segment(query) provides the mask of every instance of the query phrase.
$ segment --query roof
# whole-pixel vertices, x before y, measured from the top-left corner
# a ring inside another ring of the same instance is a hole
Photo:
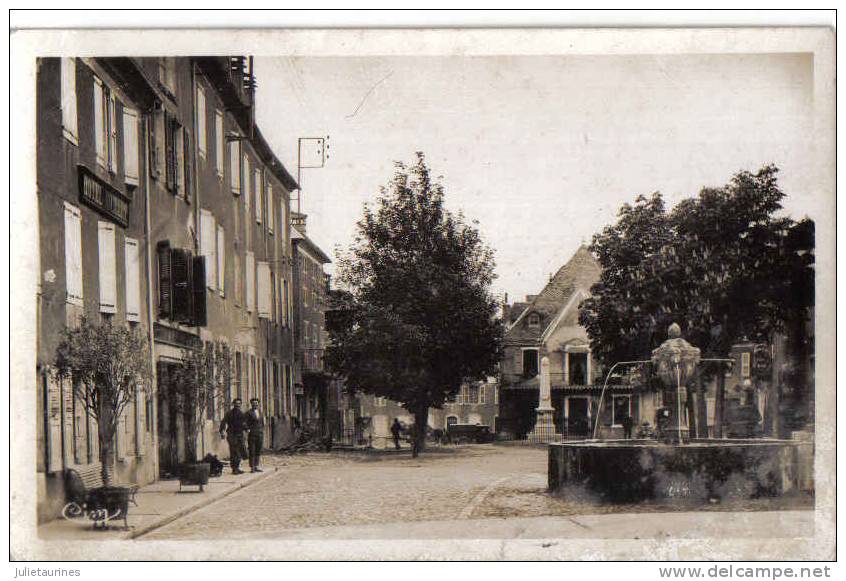
[[[555,319],[560,310],[571,300],[578,290],[589,293],[591,286],[598,281],[601,273],[601,267],[586,246],[582,245],[551,279],[544,288],[525,309],[505,335],[506,343],[536,343],[540,341],[546,329]],[[527,323],[527,316],[532,313],[540,314],[541,320],[539,326],[530,328]]]
[[[302,248],[323,264],[328,264],[332,262],[330,258],[306,235],[296,228],[294,227],[290,227],[290,236],[292,243],[297,245]]]

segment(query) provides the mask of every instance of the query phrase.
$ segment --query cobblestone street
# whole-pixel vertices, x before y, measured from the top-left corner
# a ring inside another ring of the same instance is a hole
[[[269,463],[279,467],[279,471],[262,481],[143,536],[140,540],[253,538],[283,537],[297,529],[465,520],[641,512],[660,512],[686,510],[685,506],[633,505],[600,505],[568,501],[546,494],[546,449],[518,446],[470,445],[472,446],[432,448],[415,460],[407,453],[340,453],[271,458]],[[808,501],[794,501],[774,506],[773,501],[747,502],[742,506],[722,505],[696,508],[712,511],[721,510],[759,511],[785,508],[809,508]]]

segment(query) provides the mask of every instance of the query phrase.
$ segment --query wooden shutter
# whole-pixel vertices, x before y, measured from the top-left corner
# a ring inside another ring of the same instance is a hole
[[[193,190],[192,173],[191,152],[192,152],[190,135],[187,130],[183,129],[181,133],[182,137],[182,155],[180,159],[181,164],[180,175],[183,176],[182,192],[186,201],[191,202]]]
[[[125,273],[126,295],[126,317],[128,321],[140,321],[140,298],[141,294],[140,281],[140,254],[137,240],[130,238],[125,238]]]
[[[136,186],[139,182],[139,159],[138,136],[138,117],[136,111],[124,107],[123,112],[123,134],[124,168],[125,182]]]
[[[95,147],[97,163],[103,168],[107,168],[107,150],[105,117],[104,100],[104,89],[102,81],[98,78],[94,76],[94,94],[93,92]]]
[[[165,124],[165,167],[166,187],[169,191],[174,192],[176,185],[176,175],[175,154],[176,150],[175,137],[176,137],[175,128],[176,123],[169,114],[164,112]]]
[[[220,111],[215,111],[215,126],[216,154],[216,170],[218,175],[222,176],[224,172],[225,140],[223,116]]]
[[[173,315],[172,263],[171,258],[171,250],[168,244],[164,243],[159,243],[157,247],[158,261],[159,318],[171,318]]]
[[[100,311],[104,313],[116,313],[116,258],[115,235],[115,227],[114,223],[99,221],[98,226],[99,260],[99,283]]]
[[[216,267],[217,263],[216,252],[216,239],[217,235],[214,215],[209,210],[201,210],[200,215],[200,244],[201,254],[207,258],[206,263],[206,284],[210,290],[217,290],[217,280]]]
[[[251,174],[249,160],[245,153],[244,158],[244,176],[243,174],[245,203],[247,220],[247,224],[249,224],[249,220],[251,216],[252,196],[252,192],[250,180]]]
[[[217,287],[221,297],[225,297],[225,257],[226,253],[225,248],[225,233],[222,225],[217,225],[217,247],[216,251],[217,261]]]
[[[206,266],[207,262],[204,256],[193,257],[192,271],[193,283],[193,303],[192,324],[195,326],[206,326],[207,322],[207,311],[206,276]]]
[[[232,141],[229,145],[230,171],[230,187],[232,192],[237,195],[240,195],[241,191],[241,166],[240,143],[236,141]]]
[[[146,395],[143,389],[136,385],[135,390],[135,404],[134,408],[135,432],[135,452],[136,456],[144,456],[145,452],[145,432],[143,419],[146,409]]]
[[[111,173],[117,173],[118,168],[117,133],[117,102],[114,96],[109,92],[107,92],[108,100],[108,114],[107,118],[108,138],[108,168]]]
[[[76,85],[76,60],[73,58],[61,58],[61,104],[63,133],[65,137],[75,144],[78,144],[78,119]]]
[[[267,182],[266,187],[266,193],[267,215],[267,224],[269,233],[273,235],[274,225],[274,215],[273,192],[271,184]]]
[[[256,276],[255,271],[255,262],[253,252],[246,252],[246,266],[245,270],[246,282],[245,288],[246,294],[246,307],[248,312],[253,312],[255,309],[255,280]]]
[[[263,205],[262,173],[260,169],[256,167],[254,174],[254,185],[256,194],[255,203],[256,223],[261,224],[262,223]]]
[[[149,119],[147,130],[149,159],[148,163],[150,176],[154,179],[158,179],[161,174],[160,163],[161,165],[161,152],[158,140],[159,138],[159,124],[162,117],[161,106],[160,102],[155,102],[151,113]]]
[[[174,155],[176,167],[176,192],[187,199],[187,170],[188,166],[185,146],[187,142],[187,136],[185,131],[177,125],[175,128],[175,148]]]
[[[172,286],[172,300],[173,310],[172,319],[176,321],[188,323],[192,318],[192,301],[191,258],[189,252],[183,249],[173,248],[171,252]]]
[[[206,105],[205,92],[202,86],[197,86],[197,97],[196,110],[197,118],[196,133],[198,141],[198,150],[201,157],[205,159],[207,150],[206,121]]]
[[[257,266],[258,290],[258,316],[262,318],[270,318],[270,271],[268,262],[259,262]]]
[[[65,202],[64,207],[65,229],[65,263],[67,302],[82,306],[83,296],[81,228],[81,214],[79,208]]]

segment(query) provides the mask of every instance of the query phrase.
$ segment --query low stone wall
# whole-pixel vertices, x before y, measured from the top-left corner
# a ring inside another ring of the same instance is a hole
[[[777,496],[797,487],[799,470],[797,446],[793,442],[780,440],[702,440],[679,446],[648,440],[599,442],[567,442],[549,445],[548,487],[550,491],[568,495],[591,494],[601,501],[628,502],[656,498],[683,498],[704,501],[715,498],[749,498],[763,496]]]

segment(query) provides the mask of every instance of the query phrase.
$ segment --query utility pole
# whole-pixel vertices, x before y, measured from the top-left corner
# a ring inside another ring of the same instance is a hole
[[[299,187],[297,195],[297,214],[300,214],[302,210],[301,200],[302,196],[302,169],[323,168],[326,162],[329,158],[329,135],[322,137],[302,137],[298,138],[297,154],[297,183]]]

